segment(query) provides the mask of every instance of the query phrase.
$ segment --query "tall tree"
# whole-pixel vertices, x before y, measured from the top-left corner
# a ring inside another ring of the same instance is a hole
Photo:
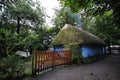
[[[25,25],[32,26],[30,25],[35,26],[40,26],[44,21],[43,15],[44,16],[42,8],[39,3],[36,3],[31,0],[3,0],[2,3],[3,7],[2,5],[3,8],[1,21],[4,22],[4,20],[3,18],[7,17],[6,18],[8,19],[4,19],[8,21],[6,22],[9,23],[15,23],[16,25],[16,32],[19,33],[20,33],[20,29],[21,25]]]
[[[76,26],[81,27],[81,22],[79,13],[72,13],[68,7],[61,6],[61,8],[59,9],[55,9],[56,11],[56,16],[53,20],[54,23],[56,27],[58,27],[60,29],[66,24],[70,24]]]
[[[120,24],[119,23],[120,19],[119,15],[120,17],[120,6],[119,8],[120,4],[120,1],[118,0],[60,0],[62,4],[63,4],[68,7],[70,7],[71,11],[75,12],[79,12],[79,10],[84,9],[89,12],[89,10],[92,14],[96,15],[94,14],[103,14],[104,12],[112,9],[113,10],[113,14],[112,14],[114,18],[114,22],[119,29],[120,29]]]
[[[63,7],[62,8],[58,10],[56,9],[55,8],[56,14],[56,16],[53,20],[55,26],[59,29],[60,29],[66,24],[70,24],[74,25],[75,22],[73,18],[69,16],[70,11],[68,10],[66,9],[68,8]]]
[[[14,53],[14,51],[18,50],[16,49],[20,49],[26,47],[28,48],[31,44],[32,45],[36,40],[36,39],[38,36],[35,32],[36,29],[40,27],[44,24],[44,12],[40,4],[37,1],[36,3],[31,0],[1,0],[0,3],[1,9],[0,14],[1,12],[0,18],[1,16],[0,21],[0,49],[1,47],[0,52],[1,54],[5,54],[5,56],[10,53]]]
[[[82,14],[81,18],[83,23],[83,29],[88,31],[89,32],[93,33],[100,37],[104,40],[106,40],[104,41],[108,40],[114,43],[117,43],[117,40],[119,40],[118,35],[119,37],[120,33],[118,33],[119,31],[115,25],[112,20],[113,20],[113,16],[111,15],[112,13],[112,11],[108,11],[103,14],[105,15],[98,15],[95,17],[86,15],[87,13],[86,14]]]
[[[97,27],[97,29],[98,29],[99,29],[104,32],[102,33],[106,32],[104,31],[105,29],[107,33],[106,34],[112,37],[113,39],[114,37],[114,41],[119,42],[120,40],[118,36],[119,34],[120,36],[120,23],[119,25],[120,17],[120,10],[119,12],[120,6],[119,8],[120,4],[120,1],[118,0],[60,0],[62,4],[63,4],[68,7],[70,7],[71,11],[75,12],[79,12],[80,10],[84,10],[84,13],[87,15],[86,19],[84,19],[84,23],[85,21],[85,20],[89,20],[89,17],[91,17],[90,23],[91,21],[91,20],[96,22],[94,23],[93,21],[94,25],[92,25]],[[112,11],[112,14],[109,16],[105,16],[103,15],[107,12],[111,11]],[[91,28],[89,27],[90,28],[89,29],[93,30],[94,28],[96,31],[96,34],[98,30],[97,30],[96,29],[95,27],[91,27]],[[87,24],[86,26],[88,30],[88,27],[89,26],[90,26],[90,25]],[[109,28],[112,30],[107,29]],[[100,28],[104,29],[102,30]],[[95,19],[92,18],[94,17]],[[112,32],[110,31],[113,30]],[[111,33],[113,34],[108,34]],[[109,36],[108,39],[109,41]],[[99,22],[99,26],[98,24]],[[88,22],[89,24],[89,21]]]

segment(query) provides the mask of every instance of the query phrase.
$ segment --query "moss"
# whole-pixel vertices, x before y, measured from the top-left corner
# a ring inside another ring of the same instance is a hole
[[[57,45],[61,44],[66,45],[70,43],[85,44],[105,44],[104,41],[101,40],[101,39],[94,35],[85,31],[82,31],[84,30],[77,28],[79,27],[68,25],[68,24],[64,26],[59,32],[51,43],[51,45]]]

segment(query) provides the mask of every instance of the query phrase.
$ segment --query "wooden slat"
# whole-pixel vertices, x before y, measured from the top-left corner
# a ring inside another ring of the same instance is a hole
[[[35,66],[36,70],[36,71],[40,71],[41,72],[48,69],[49,68],[54,68],[56,66],[70,63],[71,59],[71,51],[69,50],[61,50],[57,51],[36,51],[35,59],[36,57],[35,61],[36,65],[35,63],[36,68]]]

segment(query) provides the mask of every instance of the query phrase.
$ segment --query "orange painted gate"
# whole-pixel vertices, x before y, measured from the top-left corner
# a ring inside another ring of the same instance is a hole
[[[69,50],[60,50],[58,51],[36,51],[34,55],[33,64],[34,62],[32,69],[33,74],[37,74],[37,73],[45,71],[49,69],[54,69],[56,66],[68,64],[71,62],[71,51]]]

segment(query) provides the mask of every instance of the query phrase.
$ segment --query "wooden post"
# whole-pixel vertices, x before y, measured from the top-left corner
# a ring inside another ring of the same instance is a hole
[[[53,51],[52,56],[52,69],[54,69],[55,63],[55,51]]]
[[[71,50],[69,50],[69,64],[71,64],[71,60],[72,56]]]
[[[35,60],[36,56],[36,52],[35,54],[36,50],[35,48],[33,49],[32,50],[32,76],[36,75],[36,62]]]

